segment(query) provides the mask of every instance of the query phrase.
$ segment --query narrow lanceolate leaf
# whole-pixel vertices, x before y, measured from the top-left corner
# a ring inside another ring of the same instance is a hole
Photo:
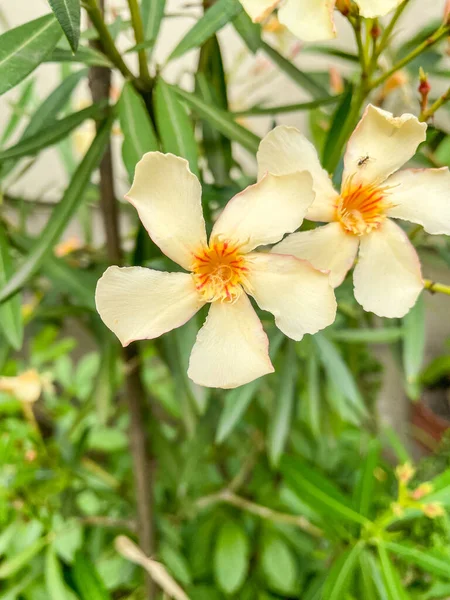
[[[152,42],[152,47],[154,47],[158,36],[165,9],[166,0],[141,0],[141,9],[144,32],[145,39]]]
[[[241,11],[233,20],[233,26],[244,42],[250,51],[254,54],[258,51],[262,44],[261,35],[261,26],[252,22],[252,21],[245,11]]]
[[[208,104],[196,95],[185,91],[175,86],[174,89],[180,98],[184,99],[199,117],[206,120],[219,131],[231,140],[237,142],[253,154],[257,152],[260,142],[260,138],[234,121],[232,117],[227,112],[216,107]]]
[[[319,437],[321,430],[321,421],[320,417],[321,411],[320,407],[321,405],[320,367],[316,354],[312,352],[308,355],[307,365],[306,386],[300,404],[300,413],[302,418],[315,438]]]
[[[105,104],[96,104],[54,122],[51,127],[47,128],[43,131],[39,131],[33,135],[21,140],[15,145],[1,152],[0,153],[0,161],[21,158],[27,156],[31,156],[63,139],[73,130],[86,120],[92,118],[99,117],[104,110]]]
[[[11,107],[11,116],[3,132],[0,142],[1,146],[6,143],[16,130],[22,119],[27,112],[27,108],[34,95],[35,79],[31,78],[25,82],[19,98]]]
[[[88,66],[102,66],[110,69],[113,65],[103,53],[93,48],[83,47],[79,47],[75,55],[72,51],[61,48],[56,48],[46,57],[45,62],[74,62],[83,63]]]
[[[390,559],[384,544],[378,544],[378,550],[382,575],[387,594],[389,600],[407,600],[409,597],[404,587],[399,574]]]
[[[353,87],[349,85],[333,115],[332,124],[325,141],[322,158],[322,162],[325,169],[333,173],[340,160],[343,146],[346,140],[344,139],[345,131],[343,124],[347,121],[351,109],[353,94]]]
[[[217,0],[205,13],[188,32],[171,53],[169,60],[178,58],[188,51],[192,49],[200,46],[242,11],[242,6],[238,0]]]
[[[274,401],[274,410],[271,421],[269,436],[268,454],[272,465],[277,465],[285,447],[289,433],[290,424],[292,419],[292,412],[294,400],[295,386],[298,370],[298,364],[295,346],[295,342],[289,340],[283,358],[283,365],[280,375],[278,392],[275,396]]]
[[[154,91],[155,113],[157,127],[162,144],[163,150],[185,158],[189,161],[190,169],[194,174],[198,175],[198,150],[195,138],[193,124],[184,106],[174,88],[166,83],[161,79],[159,79]]]
[[[76,171],[60,202],[56,206],[43,231],[30,251],[29,256],[8,282],[0,291],[0,303],[8,299],[23,287],[31,276],[36,272],[61,235],[83,199],[84,193],[90,181],[91,174],[98,164],[108,143],[110,131],[114,118],[110,117],[103,123],[89,149]]]
[[[22,551],[4,561],[0,565],[0,580],[10,578],[22,569],[29,566],[30,561],[44,548],[47,543],[47,538],[41,538],[29,545]]]
[[[119,116],[121,128],[124,135],[124,139],[122,147],[122,157],[130,179],[133,179],[135,166],[145,153],[151,151],[155,151],[159,149],[157,138],[154,129],[142,98],[136,91],[131,83],[127,82],[124,86],[119,103]]]
[[[423,296],[421,296],[414,307],[403,319],[404,334],[403,355],[403,365],[404,365],[406,389],[409,397],[414,400],[418,400],[421,392],[421,388],[418,381],[424,360],[425,344],[425,309]]]
[[[17,351],[21,348],[23,340],[23,322],[21,312],[21,296],[17,295],[0,306],[0,328],[11,346]],[[3,286],[12,275],[14,270],[12,264],[9,254],[9,247],[2,225],[0,225],[0,285]]]
[[[360,540],[354,546],[343,553],[334,563],[326,580],[322,596],[322,600],[342,600],[348,590],[353,575],[358,562],[358,559],[364,547],[364,542]]]
[[[449,580],[450,578],[450,570],[448,562],[448,558],[439,558],[435,556],[428,551],[423,551],[415,547],[409,546],[402,543],[388,542],[383,542],[384,547],[389,551],[395,554],[403,559],[407,562],[415,565],[426,571],[439,577]]]
[[[355,508],[363,515],[369,517],[370,515],[370,509],[374,499],[375,477],[374,472],[378,464],[380,452],[380,444],[378,440],[374,439],[370,442],[367,454],[359,474],[359,480],[356,487],[355,500]]]
[[[72,572],[74,581],[81,600],[111,600],[111,597],[97,571],[94,564],[82,553],[79,550],[76,554]]]
[[[67,592],[63,577],[61,565],[52,546],[49,546],[46,553],[45,566],[45,583],[49,596],[49,600],[69,600],[69,596]]]
[[[49,0],[49,3],[73,51],[76,52],[78,46],[80,34],[80,13],[81,9],[80,4],[80,0]]]
[[[60,27],[53,15],[47,15],[10,30],[0,36],[0,95],[12,88],[19,83],[37,67],[51,52],[56,45],[62,34]]]

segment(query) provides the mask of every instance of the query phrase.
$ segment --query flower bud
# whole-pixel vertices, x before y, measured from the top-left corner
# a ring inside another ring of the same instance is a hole
[[[409,462],[405,463],[405,464],[397,466],[395,473],[398,480],[402,483],[406,485],[411,480],[415,473],[415,470]]]
[[[432,503],[430,503],[423,506],[423,511],[426,516],[432,519],[442,516],[444,516],[445,513],[443,508],[441,504],[436,502]]]
[[[433,491],[433,487],[431,483],[424,483],[420,485],[412,492],[411,493],[411,498],[415,500],[419,500],[428,495]]]

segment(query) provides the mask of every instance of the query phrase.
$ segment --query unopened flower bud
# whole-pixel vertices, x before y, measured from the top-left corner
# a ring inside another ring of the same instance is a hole
[[[380,37],[381,33],[381,29],[378,24],[377,22],[374,22],[370,32],[372,38],[376,40],[377,39]]]
[[[344,90],[344,84],[342,76],[339,70],[335,67],[330,67],[329,71],[330,81],[330,87],[333,94],[341,94]]]
[[[412,492],[411,493],[411,498],[415,500],[419,500],[431,493],[433,491],[433,487],[431,483],[424,483],[420,485]]]
[[[336,5],[337,10],[338,10],[345,16],[349,15],[351,11],[351,0],[337,0]]]
[[[409,462],[406,463],[397,467],[395,472],[398,480],[402,483],[406,485],[411,480],[415,473],[415,470]]]
[[[450,0],[447,0],[444,9],[444,23],[445,25],[449,25],[450,23]]]
[[[402,517],[404,513],[404,510],[402,506],[398,503],[392,503],[391,505],[391,509],[393,513],[396,517]]]
[[[432,519],[442,516],[444,516],[445,513],[443,508],[441,504],[440,504],[436,502],[434,503],[430,503],[423,506],[423,511],[426,516]]]

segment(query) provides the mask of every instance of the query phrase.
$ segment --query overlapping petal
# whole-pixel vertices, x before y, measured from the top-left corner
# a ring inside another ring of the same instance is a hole
[[[328,326],[334,321],[336,313],[336,301],[327,274],[313,268],[311,264],[291,256],[277,254],[254,253],[247,255],[249,292],[255,299],[261,309],[271,312],[274,316],[277,327],[286,335],[295,340],[300,341],[306,333],[312,334]]]
[[[336,0],[286,0],[279,10],[278,15],[280,23],[284,24],[291,32],[303,41],[311,41],[328,40],[336,37],[336,30],[333,18],[333,13]]]
[[[390,187],[389,200],[394,206],[388,210],[389,216],[413,222],[422,225],[429,234],[443,234],[450,235],[450,173],[448,167],[437,169],[403,170],[393,175],[387,182]]]
[[[235,303],[224,303],[218,302],[212,303],[205,323],[199,332],[191,354],[188,375],[197,384],[209,387],[215,387],[227,389],[237,387],[274,371],[268,352],[268,339],[263,329],[262,325],[247,296],[243,293]]]
[[[316,197],[306,215],[308,219],[326,222],[333,220],[338,193],[334,190],[329,174],[322,168],[316,149],[308,139],[294,127],[278,126],[268,133],[261,142],[257,153],[258,167],[258,177],[262,178],[267,172],[277,175],[285,175],[301,170],[306,170],[313,176],[313,184]]]
[[[392,221],[387,219],[380,228],[361,238],[359,258],[354,271],[354,285],[355,297],[365,310],[383,317],[396,318],[403,317],[414,305],[423,287],[420,263],[416,252],[405,233]]]
[[[339,286],[354,263],[359,244],[359,238],[346,232],[339,223],[335,222],[309,231],[295,233],[286,237],[283,241],[273,247],[272,252],[282,254],[288,254],[309,261],[315,268],[329,271],[330,284],[334,287]]]
[[[201,246],[206,244],[206,231],[201,205],[201,184],[191,172],[187,161],[171,154],[163,154],[159,152],[152,152],[144,155],[141,161],[137,164],[133,184],[126,197],[136,207],[140,219],[152,239],[160,248],[164,254],[189,271],[192,262],[192,254]]]
[[[96,292],[96,307],[104,323],[119,339],[124,347],[136,340],[155,338],[186,323],[204,304],[200,299],[192,275],[185,273],[168,273],[140,267],[127,267],[121,268],[114,266],[108,268],[98,282]]]
[[[380,17],[384,16],[399,6],[404,0],[356,0],[356,2],[359,7],[360,15],[366,18],[373,18]]]
[[[239,244],[243,253],[248,252],[261,245],[274,243],[280,240],[284,234],[294,232],[301,224],[307,210],[314,200],[314,195],[312,177],[307,171],[280,176],[267,173],[257,184],[250,186],[230,200],[214,225],[212,232],[212,238],[219,236]]]
[[[352,177],[352,184],[375,185],[380,184],[407,162],[414,155],[419,144],[425,140],[427,125],[418,121],[414,115],[404,114],[398,118],[389,113],[370,104],[349,140],[344,159],[344,167],[343,182]]]
[[[259,22],[265,19],[275,8],[279,4],[280,0],[240,0],[245,10],[254,22]]]

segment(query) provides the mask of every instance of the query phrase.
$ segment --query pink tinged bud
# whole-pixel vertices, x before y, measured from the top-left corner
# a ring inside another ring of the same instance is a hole
[[[402,506],[398,503],[392,503],[391,508],[391,509],[393,513],[396,517],[402,517],[404,514],[404,510]]]
[[[444,9],[444,24],[450,24],[450,0],[447,0]]]
[[[411,494],[411,498],[415,500],[419,500],[428,495],[433,491],[433,487],[431,483],[423,483],[414,490]]]
[[[398,480],[405,485],[411,480],[415,473],[415,470],[409,462],[404,464],[397,467],[395,472]]]
[[[422,509],[423,509],[424,514],[428,517],[432,519],[439,517],[444,516],[445,512],[441,504],[434,502],[436,503],[432,503],[424,505]]]

